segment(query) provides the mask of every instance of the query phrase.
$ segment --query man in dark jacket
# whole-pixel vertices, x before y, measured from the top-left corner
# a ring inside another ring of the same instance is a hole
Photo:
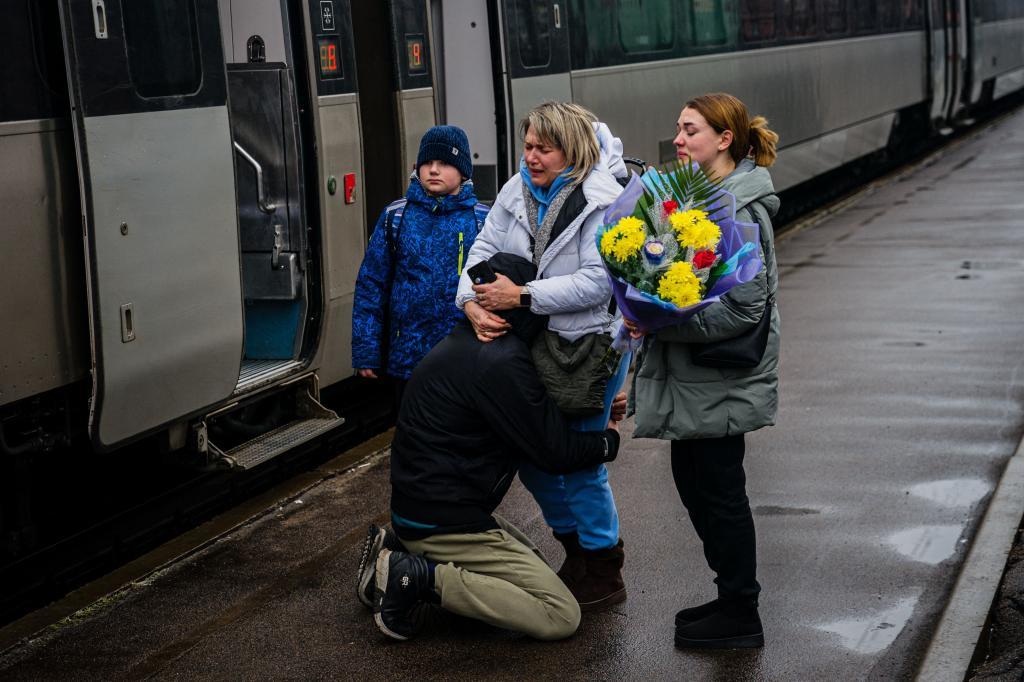
[[[415,631],[409,611],[421,601],[440,603],[446,610],[545,640],[561,639],[574,633],[580,621],[579,605],[527,537],[493,512],[511,485],[521,459],[553,474],[566,473],[614,460],[619,446],[618,425],[626,407],[623,393],[604,432],[573,432],[537,376],[527,343],[547,322],[522,307],[506,315],[512,331],[490,343],[481,343],[468,323],[460,324],[426,356],[414,372],[403,399],[391,453],[392,521],[399,538],[410,553],[381,548],[375,560],[375,623],[384,634],[397,639],[408,639]],[[520,257],[497,253],[490,261],[493,269],[520,283],[529,280],[530,263]],[[367,575],[374,556],[365,556],[359,589],[371,590]],[[388,546],[379,530],[367,540]]]

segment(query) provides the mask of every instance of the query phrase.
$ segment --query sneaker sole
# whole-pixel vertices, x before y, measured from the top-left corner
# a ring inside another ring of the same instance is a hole
[[[374,614],[374,620],[377,627],[382,633],[390,638],[401,641],[406,641],[410,638],[401,635],[389,629],[384,623],[380,613],[379,612]]]
[[[381,551],[386,534],[384,528],[378,528],[377,535],[368,534],[364,542],[357,574],[357,597],[362,604],[368,608],[373,608],[373,600],[367,596],[367,592],[374,575],[374,571],[370,569],[371,563]]]
[[[692,639],[675,636],[675,647],[682,649],[727,649],[760,648],[764,647],[764,639],[763,632],[744,636],[713,639]]]
[[[376,558],[375,566],[376,586],[388,584],[388,580],[390,563],[390,550],[382,549]],[[407,641],[409,638],[393,631],[384,623],[382,616],[379,610],[379,605],[382,598],[383,592],[378,589],[376,593],[380,596],[374,606],[375,610],[374,616],[374,620],[377,627],[383,634],[391,638],[401,641]]]
[[[626,589],[625,588],[606,596],[599,600],[588,602],[578,602],[582,612],[593,612],[600,611],[625,601],[627,597]]]

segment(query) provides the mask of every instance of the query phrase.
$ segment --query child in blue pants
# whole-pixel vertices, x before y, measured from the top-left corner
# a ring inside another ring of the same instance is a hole
[[[524,462],[519,469],[520,480],[538,502],[545,520],[566,550],[566,561],[558,573],[576,597],[582,610],[594,610],[622,602],[627,596],[621,575],[623,544],[619,536],[619,521],[605,465],[559,476],[547,474]],[[615,375],[609,380],[605,395],[605,408],[602,414],[575,420],[572,426],[577,431],[601,431],[607,425],[612,399],[621,390],[628,372],[631,354],[625,352]]]

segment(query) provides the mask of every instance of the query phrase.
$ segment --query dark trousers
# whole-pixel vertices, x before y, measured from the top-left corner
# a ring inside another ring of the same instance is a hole
[[[756,601],[761,588],[756,578],[756,550],[754,522],[745,489],[743,462],[745,450],[743,434],[719,438],[682,440],[671,442],[671,458],[673,478],[683,504],[701,541],[708,565],[716,574],[716,582],[720,599]]]

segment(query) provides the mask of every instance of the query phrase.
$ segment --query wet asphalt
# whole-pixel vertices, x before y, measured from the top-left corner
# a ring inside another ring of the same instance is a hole
[[[625,539],[628,601],[610,611],[587,616],[573,639],[543,644],[468,621],[439,618],[417,639],[406,644],[384,640],[353,593],[353,580],[366,523],[386,519],[389,490],[386,451],[279,504],[245,526],[0,658],[0,677],[7,679],[631,679],[901,679],[913,676],[991,493],[1024,430],[1024,112],[1019,111],[902,175],[888,178],[827,219],[785,238],[778,248],[783,339],[779,424],[748,436],[748,489],[756,521],[766,647],[758,651],[699,653],[672,648],[673,612],[713,597],[712,577],[671,482],[667,442],[630,438],[610,470]],[[528,532],[555,563],[562,557],[528,494],[517,483],[499,511]]]

